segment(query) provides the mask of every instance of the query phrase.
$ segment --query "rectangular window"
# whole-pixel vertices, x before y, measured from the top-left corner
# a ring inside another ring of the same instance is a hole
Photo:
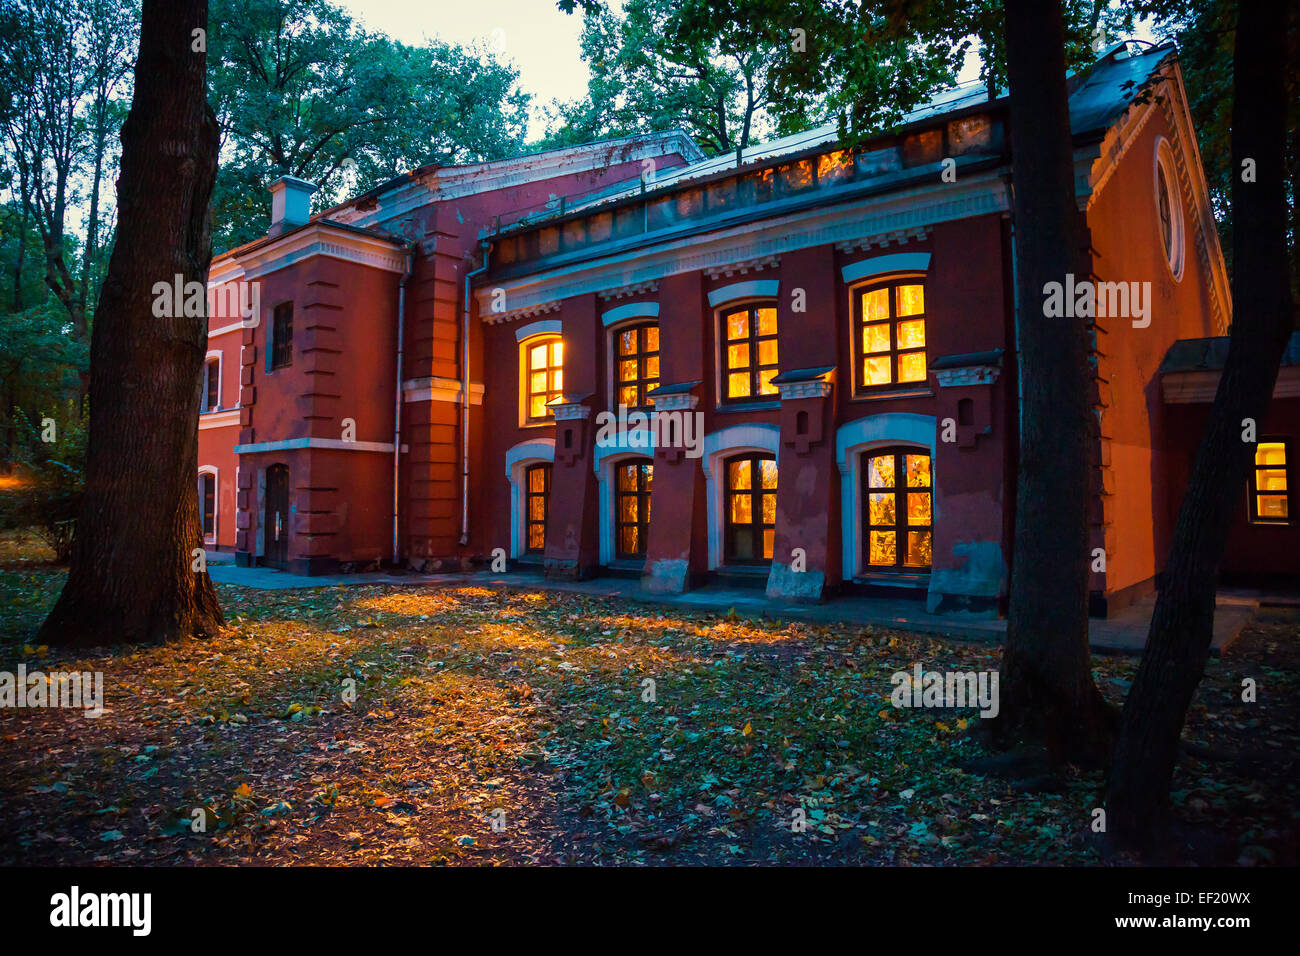
[[[631,408],[648,409],[653,405],[646,395],[659,385],[659,328],[657,324],[650,323],[619,330],[615,334],[615,363],[617,403]]]
[[[217,411],[219,404],[219,378],[220,364],[219,360],[214,358],[206,361],[203,376],[203,391],[201,407],[202,411],[207,412]]]
[[[1257,445],[1251,477],[1250,498],[1250,521],[1257,524],[1290,524],[1289,492],[1288,443],[1284,440],[1261,440]]]
[[[216,487],[216,476],[208,471],[199,475],[199,495],[203,538],[208,539],[215,537]]]
[[[927,569],[931,566],[933,532],[931,460],[928,454],[905,448],[874,450],[863,454],[863,526],[865,533],[866,565],[873,570],[917,571]]]
[[[723,401],[729,403],[759,400],[779,394],[779,388],[770,381],[778,372],[777,312],[775,305],[750,305],[727,311],[720,316],[721,342],[722,388]]]
[[[270,370],[291,366],[293,357],[293,303],[283,303],[275,307],[273,315],[272,340],[270,352]]]
[[[915,278],[895,280],[854,293],[855,324],[854,350],[857,366],[857,392],[862,393],[903,385],[924,385],[927,380],[924,286]]]
[[[528,338],[522,345],[525,374],[524,388],[525,420],[529,423],[551,422],[554,414],[548,403],[563,395],[563,342],[558,336]]]
[[[628,461],[614,465],[616,481],[615,522],[615,551],[618,558],[644,558],[647,547],[653,465],[649,462]]]
[[[725,561],[730,564],[768,564],[773,559],[777,482],[777,463],[772,457],[760,455],[745,455],[727,461],[725,467]]]
[[[525,509],[526,552],[531,553],[543,553],[545,548],[546,527],[549,505],[552,465],[545,463],[529,466],[525,472]]]

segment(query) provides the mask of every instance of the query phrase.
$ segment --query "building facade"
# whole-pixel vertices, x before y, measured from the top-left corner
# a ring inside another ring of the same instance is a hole
[[[930,611],[999,612],[1011,569],[1019,430],[1014,277],[1013,159],[1006,136],[1006,102],[968,88],[915,110],[896,131],[848,149],[829,127],[709,160],[680,132],[605,142],[491,163],[419,170],[311,218],[306,213],[311,185],[287,178],[275,184],[271,235],[215,260],[209,290],[214,300],[198,474],[208,545],[234,551],[238,560],[311,573],[391,561],[428,570],[516,561],[558,576],[628,575],[649,591],[678,592],[714,580],[760,585],[774,598],[816,601],[849,589],[923,596]],[[1121,43],[1070,81],[1076,188],[1091,274],[1065,277],[1055,307],[1045,291],[1044,321],[1089,321],[1094,334],[1093,611],[1105,614],[1155,588],[1203,415],[1213,355],[1232,318],[1228,285],[1176,58],[1168,46],[1134,54]],[[1272,419],[1263,425],[1252,492],[1226,570],[1250,575],[1294,573],[1293,464],[1300,427],[1293,376],[1284,369]]]

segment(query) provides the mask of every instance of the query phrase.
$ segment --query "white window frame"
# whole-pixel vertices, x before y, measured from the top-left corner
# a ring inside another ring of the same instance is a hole
[[[506,453],[505,474],[510,486],[510,511],[511,521],[510,556],[517,559],[526,553],[525,517],[524,508],[525,495],[524,482],[527,468],[533,464],[548,463],[554,467],[554,438],[533,438],[512,446]]]
[[[203,495],[202,490],[202,476],[209,474],[213,476],[214,490],[213,530],[211,536],[205,534],[203,538],[204,544],[216,546],[219,540],[220,520],[220,490],[219,467],[210,465],[206,465],[198,467],[196,480],[199,499],[200,521],[202,526]]]
[[[1157,138],[1153,156],[1152,177],[1156,238],[1161,250],[1161,256],[1175,282],[1181,281],[1185,271],[1186,259],[1186,235],[1183,193],[1181,182],[1178,176],[1176,158],[1171,144],[1167,138],[1162,136]],[[1160,228],[1159,215],[1159,184],[1162,171],[1169,191],[1171,227],[1171,250],[1166,252]]]
[[[708,521],[708,569],[713,570],[724,566],[724,526],[725,490],[722,486],[726,476],[721,465],[727,458],[746,453],[770,454],[775,459],[778,470],[778,489],[780,481],[780,430],[778,424],[746,423],[728,427],[706,435],[701,463],[706,481],[706,498]]]
[[[564,345],[563,352],[567,359],[568,349],[563,337],[561,320],[556,319],[538,321],[516,329],[518,377],[518,422],[520,428],[546,428],[554,426],[554,419],[543,421],[530,421],[528,414],[528,352],[531,340],[544,336],[549,337],[559,337]]]
[[[222,393],[224,366],[223,368],[224,354],[221,350],[208,350],[205,355],[203,370],[203,400],[201,404],[201,414],[214,414],[223,410]],[[217,380],[217,393],[215,407],[210,410],[207,407],[207,366],[215,358],[218,369]]]
[[[913,447],[930,455],[932,507],[931,528],[937,530],[939,522],[938,473],[935,453],[937,419],[933,416],[911,413],[886,413],[858,418],[839,427],[836,434],[836,463],[841,475],[841,489],[840,500],[843,580],[850,581],[871,571],[862,560],[862,520],[861,463],[863,453],[876,448],[891,447]]]

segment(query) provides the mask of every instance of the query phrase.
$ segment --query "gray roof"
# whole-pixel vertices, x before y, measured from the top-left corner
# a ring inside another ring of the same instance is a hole
[[[1226,360],[1229,342],[1228,336],[1177,340],[1170,346],[1159,368],[1159,374],[1196,371],[1223,370]],[[1282,357],[1281,367],[1300,366],[1300,331],[1292,334]]]

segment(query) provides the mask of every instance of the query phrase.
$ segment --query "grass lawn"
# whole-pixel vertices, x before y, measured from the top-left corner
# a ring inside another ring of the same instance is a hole
[[[603,863],[1095,864],[1104,861],[1090,825],[1102,778],[1080,772],[1030,790],[961,769],[984,752],[970,731],[977,712],[894,709],[890,676],[920,662],[928,669],[997,669],[999,649],[874,628],[830,627],[662,611],[642,605],[551,593],[475,588],[351,587],[281,592],[219,587],[229,626],[218,640],[164,648],[121,649],[77,657],[30,645],[64,573],[18,556],[12,542],[0,555],[0,670],[102,670],[108,713],[96,720],[71,710],[0,709],[0,864],[114,863],[127,864],[435,864]],[[1267,611],[1228,656],[1212,662],[1193,707],[1186,737],[1196,753],[1180,763],[1176,799],[1187,823],[1217,831],[1206,861],[1295,864],[1300,618]],[[1119,703],[1136,664],[1132,658],[1102,657],[1093,659],[1102,691]],[[1257,680],[1259,703],[1240,702],[1242,678]],[[207,829],[194,833],[195,810]]]

